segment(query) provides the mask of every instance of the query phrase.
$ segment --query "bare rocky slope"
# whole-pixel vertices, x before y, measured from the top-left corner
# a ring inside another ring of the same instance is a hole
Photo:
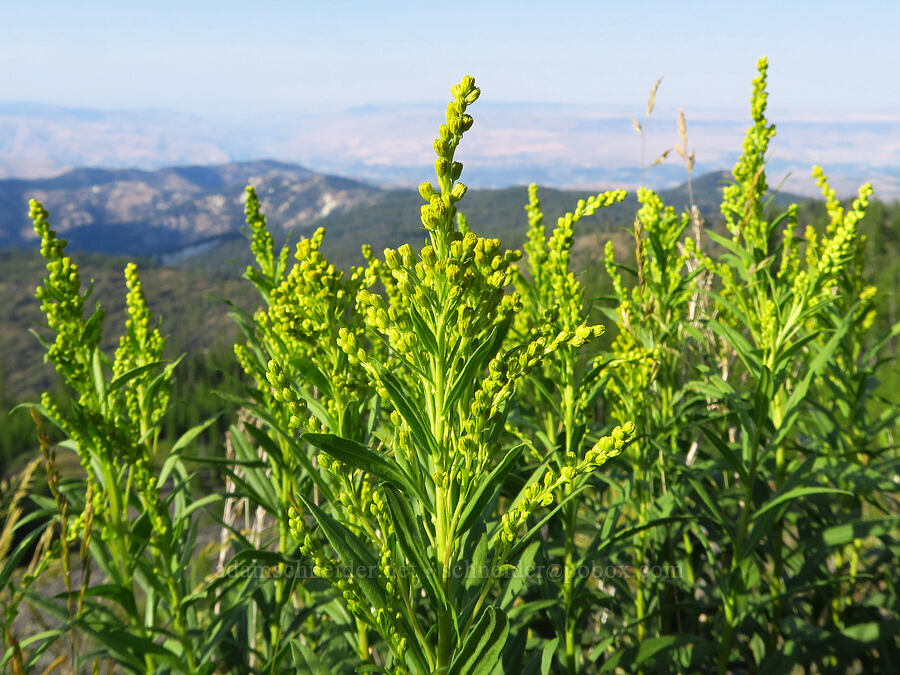
[[[244,188],[251,183],[259,193],[264,210],[286,229],[300,229],[305,225],[375,200],[382,193],[378,188],[350,179],[316,173],[301,166],[266,160],[206,166],[185,166],[148,171],[133,169],[76,169],[54,178],[25,180],[15,179],[0,180],[0,247],[29,246],[34,236],[27,215],[29,198],[41,200],[50,212],[53,227],[71,241],[73,249],[129,255],[149,255],[182,248],[204,241],[238,235],[244,222],[243,210]]]

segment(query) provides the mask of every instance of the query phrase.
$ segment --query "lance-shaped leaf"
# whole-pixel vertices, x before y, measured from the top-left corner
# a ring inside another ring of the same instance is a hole
[[[490,334],[475,350],[471,355],[467,356],[466,363],[449,390],[444,403],[443,414],[448,414],[460,399],[466,388],[476,381],[478,375],[485,367],[488,362],[496,355],[500,348],[508,326],[506,321],[499,329],[495,327]]]
[[[509,632],[509,626],[506,614],[502,611],[489,606],[468,636],[449,667],[448,675],[489,675],[494,669],[498,663]]]
[[[423,450],[433,455],[437,455],[439,451],[438,444],[428,424],[421,414],[420,408],[412,404],[407,394],[406,388],[396,376],[384,367],[378,367],[378,377],[382,384],[388,392],[391,403],[409,426],[413,438]]]
[[[358,442],[331,434],[323,434],[308,432],[301,435],[301,439],[322,450],[336,459],[349,465],[367,472],[374,476],[395,486],[406,493],[415,495],[427,508],[431,506],[420,486],[404,472],[398,463],[388,455],[376,451]]]
[[[478,487],[474,494],[467,500],[466,506],[460,516],[459,532],[464,532],[468,531],[487,505],[492,501],[501,488],[504,481],[521,456],[526,444],[520,444],[509,451],[503,459],[491,472],[486,478],[478,483]]]
[[[853,497],[853,493],[840,489],[824,487],[800,487],[790,490],[789,492],[775,496],[754,513],[752,517],[754,521],[770,510],[786,502],[806,495],[828,493],[841,494]]]
[[[427,535],[418,528],[419,520],[413,511],[408,500],[392,484],[382,484],[382,488],[400,546],[409,561],[413,563],[420,578],[424,582],[425,588],[434,608],[444,612],[447,605],[447,599],[440,581],[439,575],[423,544]]]
[[[334,519],[316,506],[302,494],[297,495],[308,511],[312,514],[337,554],[343,565],[355,570],[364,570],[363,574],[353,576],[371,605],[377,608],[386,607],[386,600],[381,588],[376,582],[374,571],[379,569],[378,561],[363,542],[345,526]]]

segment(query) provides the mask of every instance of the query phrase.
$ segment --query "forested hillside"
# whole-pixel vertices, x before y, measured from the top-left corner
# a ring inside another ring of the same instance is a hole
[[[216,373],[222,368],[231,373],[235,368],[230,350],[236,329],[221,298],[227,298],[250,309],[254,301],[250,286],[239,277],[252,257],[246,239],[241,236],[196,255],[183,257],[167,267],[147,258],[141,263],[148,299],[169,337],[167,352],[171,357],[184,353],[190,366],[181,371],[175,385],[186,395],[178,414],[168,420],[172,432],[216,410],[221,401],[205,383],[211,380],[226,384]],[[44,274],[42,260],[35,250],[0,250],[0,459],[31,452],[34,441],[32,422],[23,411],[10,416],[8,411],[21,400],[33,399],[41,390],[54,388],[53,371],[42,362],[40,345],[29,329],[44,330],[34,289]],[[305,234],[317,226],[327,229],[322,252],[342,268],[361,263],[360,244],[369,241],[375,251],[424,238],[417,208],[422,199],[411,190],[384,191],[372,202],[339,210],[302,227]],[[572,256],[590,297],[606,296],[611,288],[600,255],[608,239],[623,256],[634,250],[629,218],[636,208],[633,194],[624,201],[583,219],[576,228]],[[874,201],[860,227],[868,240],[868,278],[884,292],[879,295],[879,320],[885,328],[896,320],[896,296],[900,281],[900,205]],[[471,190],[464,211],[471,228],[520,248],[526,234],[525,187],[496,190]],[[86,278],[95,279],[95,297],[106,309],[111,325],[120,325],[124,310],[124,257],[96,255],[82,256]],[[716,172],[694,182],[695,200],[710,229],[721,229],[722,218],[717,207],[725,174]],[[551,223],[586,193],[575,191],[542,189],[542,203]],[[823,201],[802,200],[798,219],[823,230],[827,220]],[[666,202],[682,209],[688,205],[687,185],[660,193]],[[776,195],[770,208],[774,211],[799,198],[792,195]],[[113,350],[119,335],[105,335],[104,346]],[[284,239],[278,215],[271,216],[271,224]],[[278,192],[269,196],[273,203],[286,203]],[[894,366],[895,381],[900,387],[900,369]]]

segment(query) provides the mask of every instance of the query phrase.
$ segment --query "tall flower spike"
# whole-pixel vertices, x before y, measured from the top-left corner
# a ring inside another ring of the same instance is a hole
[[[768,96],[766,89],[768,64],[766,57],[762,57],[757,64],[759,75],[754,79],[751,100],[753,124],[746,134],[743,145],[743,152],[733,170],[734,183],[724,188],[721,209],[727,225],[736,241],[742,234],[749,247],[765,252],[767,247],[766,233],[762,231],[762,219],[763,197],[768,188],[765,172],[765,164],[768,145],[775,133],[775,126],[768,123],[765,114]]]
[[[88,363],[78,355],[88,353],[100,343],[104,312],[99,306],[88,331],[84,315],[84,295],[81,290],[81,279],[78,265],[65,255],[66,240],[58,238],[56,232],[50,228],[49,214],[39,201],[31,200],[29,213],[36,233],[41,239],[41,255],[45,258],[47,274],[43,285],[36,290],[36,296],[41,302],[41,310],[45,314],[48,326],[57,336],[48,351],[48,357],[69,386],[80,393],[81,403],[92,389]],[[75,348],[78,344],[84,346],[84,351]]]
[[[464,133],[470,129],[474,120],[466,111],[467,107],[476,101],[480,94],[472,76],[466,76],[451,88],[452,99],[448,104],[446,114],[446,124],[442,124],[439,129],[439,137],[434,140],[433,146],[437,156],[435,164],[439,192],[428,182],[422,183],[419,188],[420,194],[427,203],[421,207],[421,220],[424,228],[432,233],[433,244],[441,257],[445,257],[449,244],[450,234],[454,231],[456,212],[454,204],[462,199],[467,189],[465,185],[456,182],[461,175],[463,164],[454,160],[455,151]]]

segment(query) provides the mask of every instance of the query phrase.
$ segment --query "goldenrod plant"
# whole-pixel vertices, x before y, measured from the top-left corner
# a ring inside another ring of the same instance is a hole
[[[523,300],[523,311],[518,314],[514,326],[513,339],[534,335],[551,336],[561,331],[574,332],[576,338],[546,357],[540,367],[533,370],[525,384],[523,395],[524,406],[518,418],[523,422],[517,433],[524,439],[533,437],[539,440],[535,449],[537,462],[546,459],[557,470],[578,461],[591,446],[590,434],[596,431],[589,423],[594,404],[600,392],[600,379],[604,371],[601,365],[588,369],[583,347],[603,334],[604,326],[589,323],[584,288],[571,267],[571,250],[574,240],[574,227],[578,221],[601,208],[622,201],[627,194],[621,190],[605,192],[579,201],[575,210],[559,218],[551,235],[547,236],[536,185],[530,185],[527,209],[529,227],[525,249],[527,268],[516,276],[516,286]],[[602,539],[594,537],[590,523],[596,513],[597,481],[588,473],[561,489],[560,498],[584,490],[577,500],[567,501],[560,513],[563,555],[561,565],[545,554],[540,556],[543,563],[559,565],[561,573],[548,590],[550,595],[560,594],[561,601],[552,615],[567,672],[578,672],[581,656],[577,644],[590,608],[583,600],[585,593],[590,593],[585,575],[578,575],[577,570],[595,563]],[[586,533],[593,539],[590,546],[581,548],[575,540]],[[623,420],[622,430],[630,437],[634,432],[634,422]]]
[[[330,502],[342,487],[320,468],[314,453],[297,436],[298,430],[328,431],[363,444],[370,441],[376,420],[374,387],[355,358],[345,354],[337,339],[342,332],[356,336],[362,329],[362,316],[355,308],[356,295],[372,282],[373,271],[355,267],[348,276],[328,262],[319,251],[325,233],[321,229],[297,242],[293,265],[288,272],[288,247],[283,247],[277,254],[254,190],[248,186],[245,209],[256,266],[248,268],[246,277],[257,287],[267,307],[252,316],[235,313],[248,341],[235,346],[235,352],[245,372],[254,379],[255,393],[247,406],[262,426],[246,426],[249,435],[232,426],[231,436],[238,459],[255,463],[258,445],[267,460],[263,467],[244,466],[242,476],[233,475],[249,498],[267,511],[278,534],[273,549],[282,559],[271,599],[264,583],[257,595],[268,599],[258,607],[269,618],[267,658],[277,659],[281,643],[286,643],[282,627],[291,625],[294,610],[292,580],[283,573],[295,560],[296,543],[290,536],[289,510],[302,493]],[[360,656],[367,659],[367,626],[358,623],[358,648]],[[244,541],[237,550],[247,547]]]
[[[446,121],[435,140],[437,185],[422,183],[422,222],[430,241],[417,253],[408,245],[384,253],[386,296],[363,290],[356,296],[370,337],[367,344],[345,327],[336,340],[351,361],[361,365],[373,383],[387,415],[374,448],[332,433],[306,432],[301,438],[322,450],[317,459],[340,486],[329,513],[302,494],[291,525],[304,554],[315,562],[314,571],[341,590],[348,609],[383,638],[394,672],[490,673],[500,664],[509,629],[507,614],[537,549],[538,524],[529,520],[542,509],[562,505],[575,496],[574,481],[622,450],[628,431],[620,429],[555,467],[545,463],[523,474],[517,472],[525,445],[505,433],[506,411],[520,381],[534,368],[561,349],[580,347],[596,329],[582,325],[541,327],[524,340],[504,345],[504,338],[522,303],[517,293],[504,292],[513,282],[513,263],[520,253],[502,251],[499,242],[456,230],[456,213],[467,187],[458,181],[463,167],[454,157],[458,145],[473,121],[467,110],[481,93],[469,76],[453,87]],[[386,353],[368,347],[377,341],[387,346]],[[501,497],[510,484],[518,486],[508,497]]]
[[[679,519],[670,490],[677,478],[678,466],[688,461],[684,449],[689,441],[690,427],[685,422],[696,399],[686,388],[689,359],[696,354],[690,348],[690,303],[697,293],[696,276],[686,265],[695,243],[680,240],[691,220],[688,214],[678,215],[652,191],[643,187],[637,194],[641,205],[633,224],[636,284],[627,290],[609,243],[604,257],[618,303],[614,313],[618,333],[607,357],[610,376],[604,391],[612,419],[633,418],[638,429],[637,438],[627,455],[632,472],[624,507],[637,527],[631,564],[642,569],[650,556],[651,537],[663,551],[652,560],[674,570],[680,567],[669,548]],[[635,575],[634,587],[627,590],[634,597],[634,639],[639,645],[655,632],[669,632],[673,624],[674,580],[664,576]],[[669,602],[651,611],[653,600],[667,594]],[[660,628],[654,631],[651,622],[659,622]],[[665,529],[656,531],[655,525],[666,525]]]
[[[826,219],[819,229],[807,224],[796,204],[775,215],[765,164],[775,130],[766,117],[768,63],[762,59],[751,95],[752,124],[717,214],[700,214],[691,191],[687,212],[679,213],[647,187],[637,190],[637,212],[623,224],[629,244],[597,251],[612,292],[597,303],[588,296],[599,280],[580,276],[571,254],[591,215],[626,200],[620,189],[587,196],[548,228],[536,185],[528,188],[523,253],[481,235],[459,209],[466,203],[459,155],[480,91],[470,76],[455,85],[435,142],[435,179],[420,185],[422,238],[378,253],[363,245],[363,264],[344,270],[325,259],[325,231],[308,231],[293,245],[278,246],[253,187],[246,192],[245,211],[253,263],[244,276],[259,292],[259,309],[230,311],[243,336],[234,349],[245,387],[222,454],[203,457],[196,443],[205,423],[174,439],[164,435],[180,362],[171,359],[134,265],[125,267],[127,321],[117,347],[103,340],[104,310],[87,311],[91,293],[40,203],[30,207],[48,273],[38,292],[49,331],[37,330],[69,396],[32,403],[41,457],[0,488],[1,668],[12,672],[255,673],[496,673],[895,672],[900,666],[898,455],[894,442],[899,404],[880,383],[889,348],[900,332],[879,319],[860,229],[872,188],[843,206],[820,169],[813,170],[825,200]],[[692,176],[694,161],[682,112],[674,149]]]
[[[48,211],[32,200],[30,213],[47,265],[47,275],[36,293],[54,338],[47,344],[47,356],[72,393],[68,407],[59,406],[47,395],[31,407],[67,437],[60,447],[76,454],[83,474],[60,480],[49,455],[50,485],[55,501],[57,542],[45,554],[62,558],[67,579],[71,576],[68,545],[78,544],[82,571],[77,603],[43,599],[41,609],[65,620],[62,627],[87,636],[103,649],[101,660],[112,659],[132,671],[179,670],[198,672],[210,669],[198,662],[203,638],[195,623],[197,609],[189,572],[197,521],[191,516],[201,507],[220,498],[214,494],[195,500],[189,494],[191,478],[179,454],[201,429],[194,428],[169,447],[160,467],[159,422],[170,405],[169,391],[176,362],[163,361],[164,340],[154,323],[134,263],[125,268],[128,320],[112,359],[101,350],[104,311],[99,305],[89,317],[84,314],[92,286],[83,291],[79,268],[65,252],[66,243],[50,228]],[[32,664],[60,633],[54,630],[42,637],[26,665]]]

